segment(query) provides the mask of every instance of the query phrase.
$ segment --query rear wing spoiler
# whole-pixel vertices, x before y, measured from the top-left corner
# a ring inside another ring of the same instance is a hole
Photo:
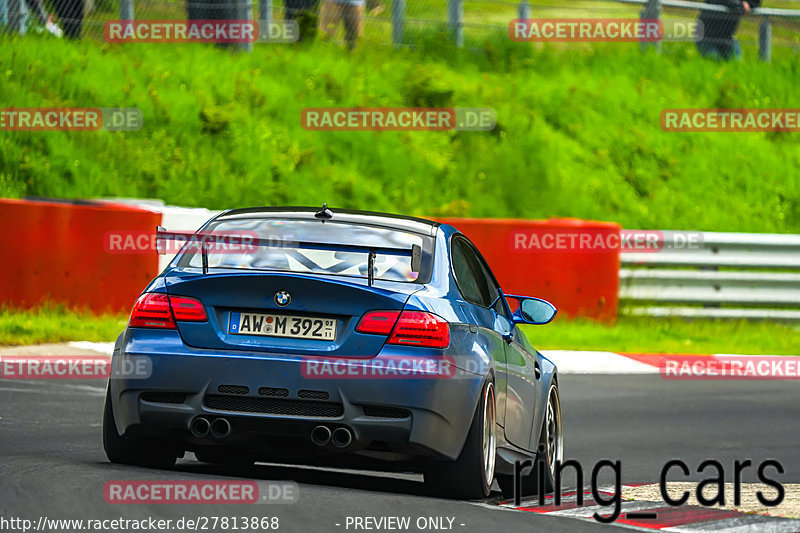
[[[353,252],[367,254],[367,273],[368,285],[372,286],[374,282],[375,259],[378,254],[406,257],[410,257],[411,268],[413,272],[420,272],[422,257],[422,247],[416,243],[410,248],[401,248],[299,241],[288,241],[256,237],[231,233],[206,233],[199,231],[194,233],[178,232],[170,232],[158,225],[156,231],[156,247],[160,255],[166,253],[166,240],[175,240],[184,242],[179,254],[200,251],[203,275],[208,273],[208,258],[209,248],[222,242],[228,244],[235,239],[237,245],[251,247],[288,248]]]

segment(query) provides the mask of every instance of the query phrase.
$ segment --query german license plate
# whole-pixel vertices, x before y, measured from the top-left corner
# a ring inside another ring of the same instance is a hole
[[[257,313],[233,312],[230,317],[229,332],[235,334],[270,336],[334,341],[336,334],[336,319],[306,316],[281,315]]]

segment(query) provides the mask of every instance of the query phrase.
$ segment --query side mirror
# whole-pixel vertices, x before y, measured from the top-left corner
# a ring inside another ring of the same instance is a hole
[[[553,320],[557,313],[556,307],[549,302],[545,300],[538,298],[519,296],[509,296],[509,297],[517,299],[520,305],[513,317],[515,323],[524,323],[538,325],[546,324]]]

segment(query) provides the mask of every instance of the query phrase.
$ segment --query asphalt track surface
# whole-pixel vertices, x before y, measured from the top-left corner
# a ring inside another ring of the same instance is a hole
[[[212,466],[185,459],[169,471],[108,464],[101,445],[101,418],[105,383],[94,380],[76,381],[42,380],[20,381],[0,380],[0,517],[83,519],[124,518],[136,519],[211,516],[278,516],[281,531],[304,532],[354,531],[344,527],[348,516],[411,516],[413,525],[417,516],[454,517],[453,530],[466,532],[599,531],[613,526],[496,508],[499,493],[485,502],[463,502],[433,498],[426,493],[419,476],[330,470],[260,464],[244,470]],[[767,458],[777,459],[785,467],[785,474],[776,478],[783,483],[800,482],[800,424],[797,416],[800,383],[787,381],[665,381],[656,375],[562,375],[561,380],[566,456],[580,461],[588,476],[598,459],[622,460],[622,483],[655,483],[666,460],[680,458],[694,471],[704,458],[720,460],[731,478],[735,459],[751,459],[756,464]],[[112,505],[104,502],[103,485],[109,480],[219,480],[244,478],[260,480],[293,480],[299,484],[299,501],[290,505]],[[757,481],[754,469],[744,474],[745,481]],[[701,480],[705,476],[694,473],[690,479]]]

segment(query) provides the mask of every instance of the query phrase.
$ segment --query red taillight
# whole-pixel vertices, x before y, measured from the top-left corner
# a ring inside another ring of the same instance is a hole
[[[176,326],[171,311],[168,297],[166,294],[150,293],[145,293],[139,297],[134,305],[129,322],[129,327],[162,328],[176,329]]]
[[[372,311],[364,315],[356,328],[356,332],[387,335],[392,333],[386,343],[425,347],[444,348],[449,345],[450,335],[448,322],[435,314],[419,311]]]
[[[206,321],[208,317],[202,304],[199,300],[192,298],[177,296],[170,296],[169,301],[176,321]]]
[[[360,333],[387,335],[391,332],[400,313],[399,311],[372,311],[365,314],[361,319],[356,327],[356,331]]]
[[[393,331],[391,336],[387,342],[391,344],[398,344],[420,346],[436,348],[446,348],[449,344],[450,338],[449,323],[441,317],[431,313],[416,311],[403,311]]]
[[[139,297],[134,305],[128,325],[132,327],[176,329],[175,320],[188,321],[207,321],[207,315],[200,301],[192,298],[174,296],[158,293],[145,293]]]

